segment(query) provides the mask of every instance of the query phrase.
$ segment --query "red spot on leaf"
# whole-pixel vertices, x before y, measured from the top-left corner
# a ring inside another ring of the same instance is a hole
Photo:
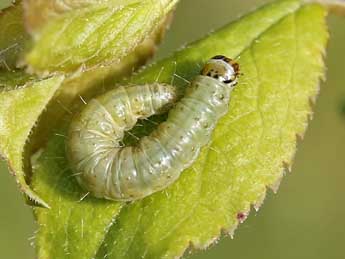
[[[246,220],[247,216],[247,213],[241,212],[240,211],[237,215],[237,218],[240,223],[242,223]]]

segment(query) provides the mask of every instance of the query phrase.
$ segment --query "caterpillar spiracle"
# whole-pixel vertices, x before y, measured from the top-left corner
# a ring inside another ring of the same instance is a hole
[[[207,62],[200,73],[187,88],[185,95],[177,102],[177,94],[173,86],[157,83],[137,86],[119,87],[91,100],[80,113],[73,119],[68,132],[67,149],[68,159],[80,185],[96,197],[120,201],[130,201],[140,199],[165,188],[177,180],[183,170],[187,168],[196,160],[201,148],[209,142],[213,130],[218,120],[227,113],[229,104],[231,91],[237,83],[239,72],[239,65],[231,59],[220,55],[214,57]],[[150,135],[142,137],[135,146],[121,146],[125,132],[133,128],[139,119],[147,118],[155,114],[164,112],[170,107],[167,119],[159,125]]]

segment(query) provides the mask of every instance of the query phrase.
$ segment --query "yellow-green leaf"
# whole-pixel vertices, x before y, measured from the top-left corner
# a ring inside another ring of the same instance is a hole
[[[47,151],[39,157],[39,160],[34,167],[35,175],[33,182],[34,190],[40,193],[44,199],[51,205],[51,209],[34,208],[40,226],[37,238],[38,252],[38,258],[66,258],[73,259],[88,258],[90,259],[94,257],[106,234],[113,222],[114,218],[120,210],[121,204],[111,202],[104,200],[87,197],[87,193],[82,191],[71,174],[64,158],[64,135],[56,133],[54,138],[58,141],[52,141],[48,146]]]
[[[325,9],[316,5],[301,6],[298,1],[280,1],[257,11],[204,40],[147,70],[133,79],[134,83],[146,81],[164,67],[160,81],[169,81],[176,61],[177,67],[177,74],[188,80],[192,79],[199,69],[192,64],[199,64],[212,55],[221,54],[237,58],[243,73],[237,88],[234,92],[228,115],[220,121],[213,135],[211,147],[204,149],[194,166],[185,171],[177,183],[167,190],[124,208],[117,218],[116,222],[110,230],[97,258],[163,258],[173,258],[181,256],[189,246],[202,250],[217,240],[222,231],[232,235],[237,225],[246,218],[252,205],[258,208],[264,199],[267,187],[276,189],[283,175],[286,166],[290,164],[296,149],[296,135],[303,135],[307,124],[308,116],[311,112],[310,100],[314,100],[318,92],[319,79],[323,76],[324,68],[322,58],[328,36],[325,23]]]
[[[26,12],[26,26],[31,34],[39,33],[40,28],[45,26],[50,20],[55,18],[62,14],[70,11],[76,9],[86,7],[92,4],[101,4],[108,1],[106,0],[23,0],[24,5]]]
[[[104,4],[119,5],[128,4],[132,2],[138,2],[138,0],[23,0],[26,12],[26,25],[30,32],[34,34],[39,33],[40,28],[46,25],[50,20],[55,18],[60,15],[68,12],[72,10],[83,8],[91,5]]]
[[[26,182],[24,171],[24,148],[27,141],[28,137],[39,117],[47,105],[49,101],[56,92],[63,80],[63,76],[60,76],[24,85],[19,89],[0,92],[0,146],[1,154],[8,162],[10,170],[15,176],[21,190],[30,197],[29,198],[38,203],[43,205],[48,206],[45,202],[38,197],[30,188]],[[2,74],[8,72],[0,72],[0,79]],[[27,75],[23,75],[24,79]]]
[[[79,68],[85,70],[103,65],[118,64],[152,33],[176,4],[177,0],[167,0],[153,1],[149,0],[139,1],[130,0],[124,1],[113,0],[115,1],[104,1],[100,4],[90,4],[83,8],[78,8],[60,15],[45,25],[37,36],[33,49],[26,55],[26,60],[31,70],[35,72],[44,73],[49,73],[57,71],[64,72],[69,72],[77,70]]]
[[[80,95],[86,96],[90,95],[99,88],[103,88],[104,82],[125,76],[144,63],[152,56],[166,29],[170,19],[170,15],[162,16],[159,21],[152,25],[152,31],[143,38],[141,34],[131,45],[134,49],[123,58],[120,63],[99,66],[89,70],[79,70],[71,74],[58,84],[42,85],[42,92],[35,87],[26,87],[37,82],[36,77],[19,70],[9,70],[17,63],[19,55],[28,38],[23,28],[23,11],[19,3],[0,14],[0,23],[5,29],[6,35],[0,39],[0,47],[4,47],[0,52],[0,56],[4,55],[3,63],[5,69],[1,70],[0,64],[0,87],[1,97],[4,102],[0,103],[0,107],[4,112],[0,117],[4,129],[16,128],[16,120],[6,120],[23,114],[17,112],[23,110],[29,114],[24,122],[27,126],[26,134],[13,136],[10,130],[3,131],[1,136],[4,141],[0,145],[0,150],[11,166],[11,170],[16,177],[21,190],[40,205],[49,206],[44,200],[39,197],[27,186],[26,182],[30,181],[30,162],[27,158],[38,148],[46,143],[47,137],[53,131],[55,126],[61,124],[60,118],[66,113],[70,113],[71,108],[77,100],[81,101]],[[25,96],[34,99],[36,94],[41,106],[25,104],[20,97],[25,88]],[[9,146],[17,151],[15,156],[10,154]],[[12,110],[7,110],[7,103],[11,103]],[[125,42],[126,35],[120,39]],[[20,53],[15,47],[19,46]],[[18,94],[18,98],[11,98]],[[113,58],[118,58],[115,53]],[[125,2],[133,2],[132,0],[128,0]],[[110,6],[109,10],[114,8]]]
[[[112,203],[87,197],[78,202],[85,194],[76,183],[65,157],[64,146],[65,127],[50,139],[48,146],[35,158],[33,188],[52,206],[51,210],[37,208],[36,213],[40,228],[38,235],[39,258],[79,258],[80,253],[86,258],[108,258],[179,258],[191,244],[197,248],[205,248],[219,238],[222,230],[231,234],[249,212],[251,205],[259,208],[269,187],[276,189],[286,167],[290,164],[296,148],[296,135],[303,135],[311,112],[310,100],[314,100],[318,92],[318,85],[324,71],[323,56],[328,35],[325,23],[326,10],[319,5],[303,4],[299,1],[279,1],[259,9],[166,59],[142,71],[131,79],[131,83],[171,82],[175,73],[179,76],[172,80],[177,87],[182,88],[186,86],[185,80],[191,80],[199,73],[201,65],[213,55],[222,54],[236,58],[240,64],[243,75],[233,94],[229,112],[218,124],[209,147],[205,148],[193,166],[184,172],[178,181],[166,190],[131,204]],[[91,218],[97,214],[97,221],[93,222]]]

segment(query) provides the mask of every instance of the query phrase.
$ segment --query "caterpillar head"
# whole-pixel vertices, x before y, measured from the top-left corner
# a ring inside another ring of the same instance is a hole
[[[210,59],[204,66],[201,72],[201,75],[211,77],[217,79],[217,80],[233,87],[237,84],[237,80],[240,73],[239,70],[239,64],[237,63],[233,60],[229,58],[222,55],[217,55]]]

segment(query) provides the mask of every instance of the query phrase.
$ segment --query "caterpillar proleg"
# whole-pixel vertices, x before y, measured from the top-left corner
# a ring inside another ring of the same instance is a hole
[[[232,60],[223,56],[215,56],[207,62],[201,72],[191,83],[187,88],[185,95],[177,102],[177,94],[173,86],[155,83],[150,85],[122,86],[91,100],[81,112],[72,120],[67,139],[67,154],[74,173],[79,183],[94,196],[119,201],[130,201],[140,199],[153,193],[164,189],[178,179],[182,171],[190,166],[197,158],[201,148],[208,143],[218,120],[227,113],[229,104],[231,91],[237,83],[239,72],[239,65]],[[150,135],[142,137],[136,145],[130,146],[121,145],[125,133],[135,126],[139,119],[147,118],[155,114],[164,112],[171,108],[165,121],[160,124]]]

